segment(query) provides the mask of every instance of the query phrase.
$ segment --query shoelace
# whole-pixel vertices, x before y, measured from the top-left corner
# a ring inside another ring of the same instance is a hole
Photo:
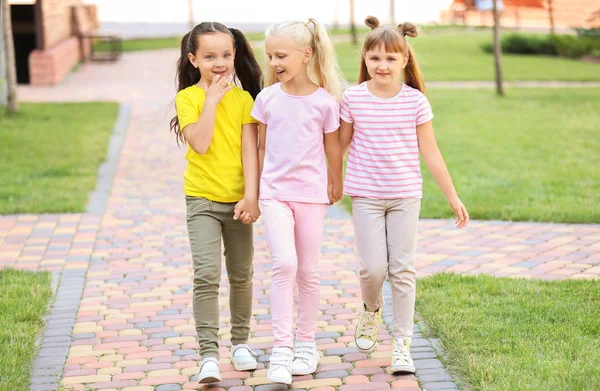
[[[292,352],[279,352],[272,354],[269,360],[272,367],[273,366],[283,366],[287,367],[290,363],[293,356]]]
[[[394,344],[393,357],[402,360],[407,363],[409,362],[409,358],[410,356],[408,347],[403,343],[405,342],[398,341]]]
[[[358,334],[366,336],[371,336],[375,335],[376,331],[377,323],[377,312],[363,311],[362,318],[359,323],[361,327]]]
[[[300,346],[296,346],[295,355],[294,359],[300,359],[304,364],[308,365],[310,361],[310,360],[313,356],[313,351],[314,353],[313,347],[308,345],[298,345]]]

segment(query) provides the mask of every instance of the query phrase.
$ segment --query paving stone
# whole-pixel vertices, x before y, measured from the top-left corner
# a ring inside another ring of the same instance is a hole
[[[339,348],[329,349],[325,350],[325,355],[330,356],[334,355],[338,356],[342,356],[347,354],[358,353],[359,353],[358,349],[354,347],[349,347],[345,348]]]
[[[338,370],[334,371],[329,371],[321,372],[317,373],[315,377],[318,379],[325,378],[343,378],[347,376],[348,376],[348,372],[343,370]]]
[[[419,381],[423,383],[442,382],[451,381],[453,380],[451,376],[447,374],[433,374],[429,375],[423,375],[418,377]]]
[[[457,388],[454,382],[434,382],[432,383],[422,383],[423,388],[427,389],[428,390],[456,390]]]

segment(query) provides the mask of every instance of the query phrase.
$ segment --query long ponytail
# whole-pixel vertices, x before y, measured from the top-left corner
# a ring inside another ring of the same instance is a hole
[[[310,30],[310,23],[315,27],[312,31],[313,36],[313,46],[312,73],[317,80],[319,85],[340,100],[345,82],[341,75],[341,71],[337,59],[336,51],[329,34],[323,24],[309,17],[307,26]]]
[[[235,74],[241,84],[243,89],[249,92],[254,100],[258,94],[262,89],[262,71],[256,59],[252,48],[248,40],[240,30],[233,28],[228,28],[234,39],[234,47],[236,51],[234,63]]]
[[[189,50],[189,46],[194,45],[189,42],[190,38],[194,30],[184,35],[181,41],[180,50],[180,57],[177,62],[177,69],[176,76],[177,90],[178,92],[199,82],[200,78],[200,73],[189,60],[188,56]],[[175,134],[178,146],[181,143],[185,143],[185,139],[182,130],[179,125],[178,115],[174,115],[176,116],[170,120],[170,130]]]
[[[406,40],[406,36],[413,38],[417,37],[418,33],[416,26],[414,24],[406,22],[399,25],[397,27],[405,43],[405,54],[407,57],[408,61],[403,73],[405,83],[410,86],[418,90],[424,94],[426,93],[425,84],[413,49],[410,44]]]

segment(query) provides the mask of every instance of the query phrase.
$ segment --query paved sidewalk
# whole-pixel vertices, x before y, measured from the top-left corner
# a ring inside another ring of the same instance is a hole
[[[132,116],[120,156],[105,214],[33,215],[0,216],[0,267],[10,266],[34,270],[53,270],[67,276],[85,273],[85,284],[64,293],[83,292],[79,308],[69,306],[73,320],[72,341],[68,350],[52,350],[52,341],[65,340],[66,321],[53,324],[54,339],[43,342],[44,355],[37,360],[45,365],[34,378],[33,391],[49,390],[52,383],[42,376],[58,368],[54,363],[66,360],[60,383],[67,388],[137,391],[195,389],[203,388],[192,380],[199,368],[191,306],[192,272],[185,222],[185,207],[182,191],[182,176],[185,166],[184,149],[178,149],[167,127],[173,112],[166,109],[174,96],[174,67],[176,51],[165,51],[128,54],[118,64],[86,64],[59,86],[52,88],[20,88],[21,100],[60,101],[112,99],[133,105]],[[420,277],[440,271],[449,271],[544,279],[595,278],[600,277],[600,225],[564,225],[473,221],[466,230],[458,231],[447,220],[422,220],[419,226],[418,268]],[[291,388],[321,391],[356,391],[394,388],[407,391],[421,390],[413,376],[391,376],[387,371],[391,355],[390,337],[383,325],[381,331],[382,344],[369,357],[356,351],[352,344],[356,311],[361,306],[353,246],[353,229],[350,220],[340,217],[327,219],[321,268],[322,295],[318,323],[318,344],[323,356],[317,375],[296,377]],[[234,372],[229,359],[228,283],[224,277],[220,290],[223,381],[215,389],[272,391],[282,387],[268,384],[264,367],[272,340],[269,308],[270,264],[263,226],[259,223],[256,227],[255,279],[251,345],[260,353],[260,369],[254,372]],[[414,346],[424,353],[418,370],[428,374],[432,360],[426,346]]]

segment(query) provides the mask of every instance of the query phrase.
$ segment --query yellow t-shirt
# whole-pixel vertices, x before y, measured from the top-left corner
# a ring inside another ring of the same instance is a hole
[[[244,183],[242,161],[242,125],[258,122],[250,116],[254,102],[248,91],[235,87],[227,92],[217,106],[213,138],[207,152],[203,155],[197,154],[189,145],[186,157],[188,163],[184,176],[184,191],[185,195],[205,198],[213,201],[225,203],[237,202],[244,197]],[[197,122],[202,111],[205,100],[205,93],[203,89],[195,85],[179,91],[176,98],[176,109],[180,127],[182,131],[186,126]]]

